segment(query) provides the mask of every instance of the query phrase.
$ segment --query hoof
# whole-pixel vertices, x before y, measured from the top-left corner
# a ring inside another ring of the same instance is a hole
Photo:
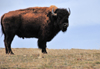
[[[6,54],[9,54],[7,51]]]
[[[10,55],[14,55],[14,53],[9,53]]]
[[[8,53],[11,55],[14,55],[14,53],[12,52]]]
[[[14,55],[15,54],[11,51],[12,52],[6,52],[6,54]]]
[[[42,52],[43,54],[47,54],[47,52]]]
[[[47,51],[46,50],[42,50],[43,55],[44,54],[47,54]]]

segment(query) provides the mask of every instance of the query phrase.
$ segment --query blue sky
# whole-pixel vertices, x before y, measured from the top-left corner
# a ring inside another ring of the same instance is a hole
[[[5,13],[9,12],[10,11],[21,9],[27,8],[30,7],[40,6],[41,7],[45,6],[49,7],[51,5],[55,5],[59,8],[67,8],[65,9],[70,8],[71,10],[71,14],[69,18],[69,25],[68,29],[65,33],[61,32],[59,32],[55,38],[51,41],[47,43],[47,48],[52,49],[69,49],[73,48],[82,49],[100,49],[100,14],[99,16],[100,12],[100,0],[0,0],[0,16],[1,16]],[[38,48],[37,43],[37,39],[33,38],[28,39],[28,38],[23,39],[16,36],[15,37],[12,43],[12,48]],[[3,44],[4,36],[3,36],[1,37],[0,38],[0,48],[4,48],[4,42]],[[1,25],[0,28],[0,35],[2,34],[1,31]]]

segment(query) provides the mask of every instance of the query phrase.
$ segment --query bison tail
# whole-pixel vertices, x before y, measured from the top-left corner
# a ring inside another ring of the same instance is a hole
[[[4,15],[1,17],[1,28],[2,36],[4,33],[4,31],[3,27],[2,22]]]

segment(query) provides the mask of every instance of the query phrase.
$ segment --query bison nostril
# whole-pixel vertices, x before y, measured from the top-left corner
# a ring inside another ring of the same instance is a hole
[[[66,26],[64,27],[68,26],[68,23],[64,23],[63,26]]]

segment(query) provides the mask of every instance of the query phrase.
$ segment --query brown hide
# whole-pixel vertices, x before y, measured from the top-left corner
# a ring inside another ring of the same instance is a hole
[[[45,32],[46,34],[45,27],[49,27],[50,26],[46,26],[50,23],[49,17],[47,17],[47,15],[43,13],[25,13],[27,14],[22,14],[21,17],[21,25],[19,29],[17,30],[19,30],[17,34],[19,36],[24,38],[25,37],[29,37],[27,38],[31,37],[35,37],[38,38],[38,35],[41,29],[42,32],[41,35],[44,36]],[[21,32],[20,33],[20,31],[21,31]],[[22,31],[23,31],[23,32],[22,33]]]
[[[7,12],[5,17],[16,16],[20,15],[21,14],[32,12],[37,12],[38,13],[39,12],[47,14],[52,11],[52,8],[54,8],[54,12],[57,8],[57,7],[52,5],[49,7],[32,7],[30,8],[17,10],[8,12],[8,14]]]
[[[40,13],[38,12],[42,13],[46,14],[46,15],[53,10],[51,9],[54,8],[54,12],[57,8],[57,7],[52,5],[49,7],[33,7],[31,8],[23,9],[12,11],[9,12],[4,14],[5,16],[4,15],[3,19],[13,17],[17,17],[22,14],[25,14],[30,12],[31,13]]]
[[[47,14],[52,11],[52,8],[54,8],[54,12],[57,8],[57,7],[53,5],[49,6],[51,7],[32,7],[30,8],[17,10],[17,11],[21,11],[32,12],[37,12],[38,13],[39,12]]]
[[[8,25],[10,25],[8,26],[12,28],[8,30],[12,30],[16,31],[18,29],[17,35],[20,37],[24,37],[22,38],[30,36],[31,37],[38,37],[38,35],[37,34],[40,32],[35,32],[39,30],[38,29],[34,29],[34,25],[37,26],[35,25],[42,26],[40,27],[42,31],[43,29],[42,35],[45,35],[43,34],[47,32],[43,30],[45,30],[45,26],[49,25],[47,24],[51,22],[50,21],[49,17],[47,17],[47,14],[52,11],[52,8],[54,8],[54,12],[57,8],[58,7],[51,5],[53,6],[47,7],[33,7],[25,9],[15,10],[17,11],[11,11],[3,15],[5,16],[3,17],[2,21],[3,19],[2,23],[4,30],[8,29],[7,26],[6,25]],[[30,35],[31,33],[30,34],[26,34],[26,33],[30,32],[28,31],[33,29],[33,31],[32,32],[36,33],[36,35]],[[31,28],[28,29],[27,25],[28,26],[29,25],[33,25],[33,28]],[[3,24],[7,24],[5,25]],[[43,25],[40,25],[41,24]],[[27,30],[24,30],[25,29]]]

